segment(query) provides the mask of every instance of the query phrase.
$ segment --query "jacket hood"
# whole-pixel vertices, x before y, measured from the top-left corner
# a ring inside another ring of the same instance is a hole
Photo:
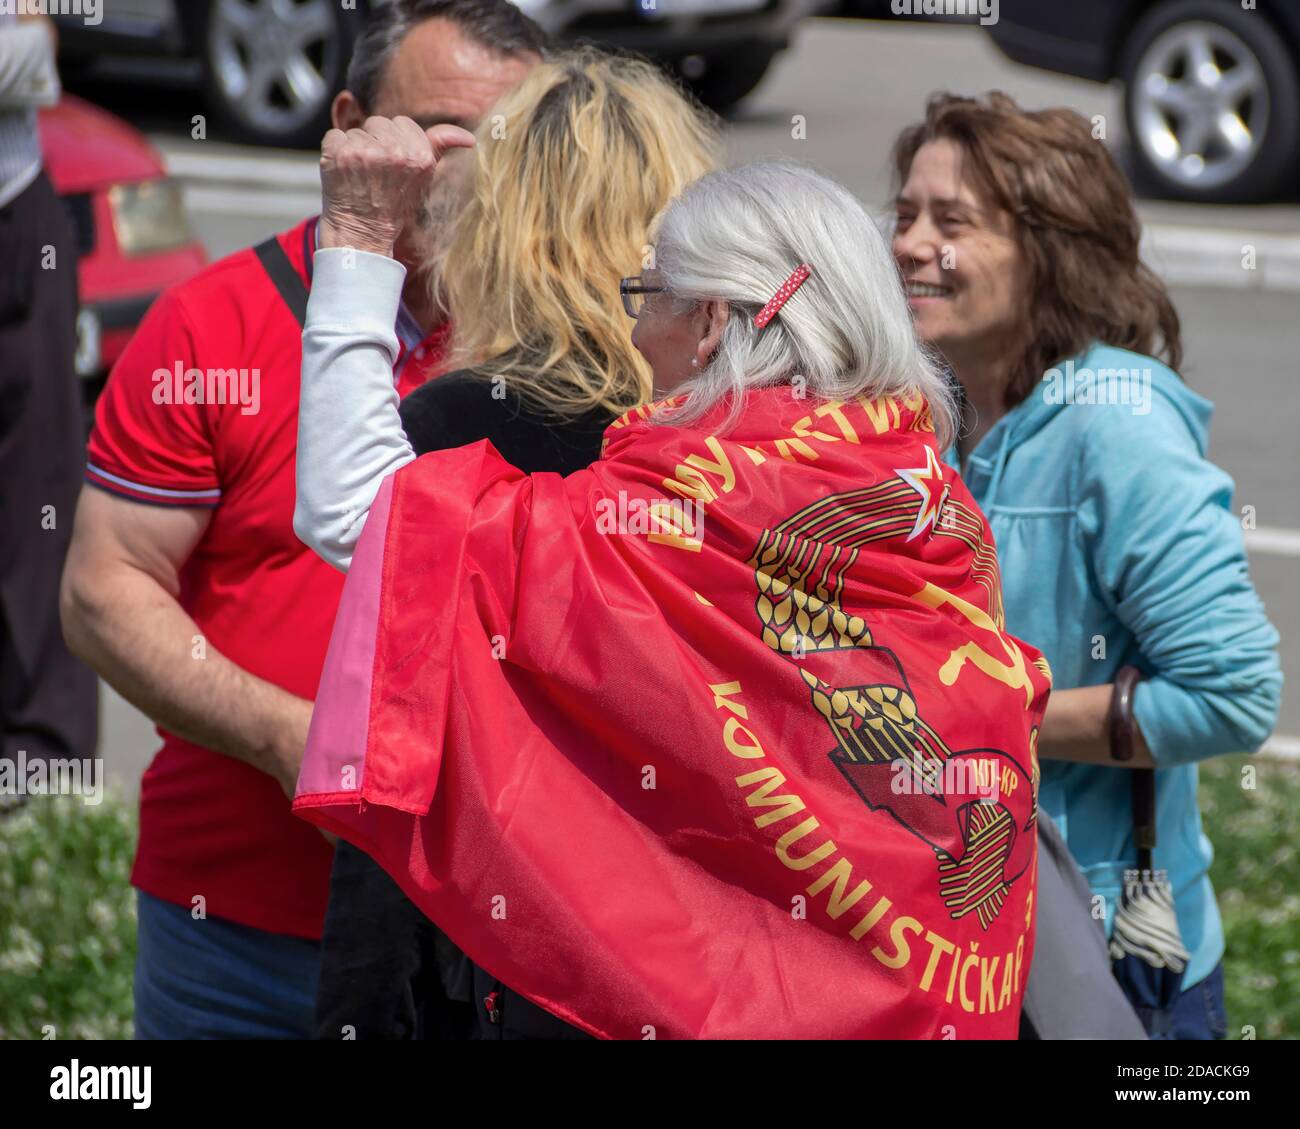
[[[995,424],[968,458],[962,472],[987,512],[995,503],[1010,453],[1068,410],[1099,405],[1126,406],[1140,416],[1151,413],[1158,397],[1164,410],[1172,409],[1183,421],[1195,439],[1201,455],[1206,455],[1213,403],[1193,392],[1170,368],[1153,357],[1097,343],[1078,356],[1051,368],[1025,399]],[[987,490],[982,487],[985,477],[990,481]]]

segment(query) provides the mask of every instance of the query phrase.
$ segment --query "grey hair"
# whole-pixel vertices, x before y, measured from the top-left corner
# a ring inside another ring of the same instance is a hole
[[[472,41],[503,56],[514,57],[529,54],[544,54],[547,43],[546,33],[516,5],[505,0],[389,0],[372,8],[371,13],[355,44],[347,74],[347,87],[366,111],[374,106],[388,65],[403,40],[415,27],[430,19],[441,18],[453,23]]]
[[[719,404],[730,401],[734,423],[748,389],[803,380],[810,396],[825,400],[919,395],[928,403],[941,449],[956,435],[955,394],[939,362],[917,339],[898,271],[884,237],[856,199],[843,186],[809,167],[775,160],[709,173],[686,188],[659,218],[654,260],[670,296],[689,303],[721,298],[732,307],[718,349],[703,371],[676,390],[687,400],[659,418],[671,424],[693,421]],[[755,328],[754,317],[800,264],[809,264],[812,273],[764,329]]]

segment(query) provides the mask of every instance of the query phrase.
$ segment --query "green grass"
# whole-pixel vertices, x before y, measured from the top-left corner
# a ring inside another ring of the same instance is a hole
[[[1211,873],[1224,922],[1226,941],[1225,973],[1229,1038],[1243,1038],[1243,1028],[1254,1027],[1254,1038],[1300,1038],[1300,856],[1296,841],[1300,834],[1300,765],[1242,756],[1217,758],[1201,764],[1200,801],[1206,833],[1214,844],[1216,856]],[[1255,769],[1254,789],[1243,787],[1243,770],[1247,766]]]
[[[47,1024],[58,1038],[119,1038],[131,1035],[131,987],[135,942],[134,898],[128,882],[135,837],[135,811],[110,794],[100,806],[84,806],[78,797],[35,798],[21,813],[0,820],[0,1038],[42,1038]],[[1201,801],[1205,827],[1217,850],[1212,873],[1224,919],[1227,939],[1226,978],[1230,1038],[1242,1038],[1244,1027],[1254,1027],[1254,1038],[1300,1037],[1300,854],[1295,845],[1300,822],[1300,765],[1232,756],[1201,764]],[[1255,788],[1243,788],[1242,768],[1255,769]]]
[[[85,806],[79,796],[33,796],[22,810],[0,820],[0,1039],[130,1038],[132,1031],[132,983],[136,933],[134,893],[128,883],[137,829],[133,807],[107,793],[102,804]]]

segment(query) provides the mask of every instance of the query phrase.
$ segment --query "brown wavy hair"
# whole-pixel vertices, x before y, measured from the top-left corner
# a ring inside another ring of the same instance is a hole
[[[1141,226],[1128,182],[1104,143],[1095,138],[1089,120],[1064,107],[1026,112],[1007,94],[991,92],[977,99],[939,92],[928,99],[924,121],[903,131],[892,150],[897,193],[902,188],[918,149],[929,142],[947,139],[962,148],[969,182],[985,203],[1010,213],[1025,273],[1022,283],[1027,313],[1023,351],[1004,393],[1008,409],[1023,401],[1050,368],[1080,353],[1095,341],[1163,359],[1175,371],[1182,363],[1180,321],[1163,283],[1139,258]]]

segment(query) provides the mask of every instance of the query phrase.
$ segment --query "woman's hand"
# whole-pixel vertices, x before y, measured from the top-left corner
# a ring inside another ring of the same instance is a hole
[[[361,130],[330,130],[323,139],[321,165],[323,200],[320,247],[347,247],[392,257],[394,243],[429,187],[438,161],[449,148],[474,146],[474,135],[459,127],[441,124],[425,131],[408,117],[387,118],[369,117]]]

